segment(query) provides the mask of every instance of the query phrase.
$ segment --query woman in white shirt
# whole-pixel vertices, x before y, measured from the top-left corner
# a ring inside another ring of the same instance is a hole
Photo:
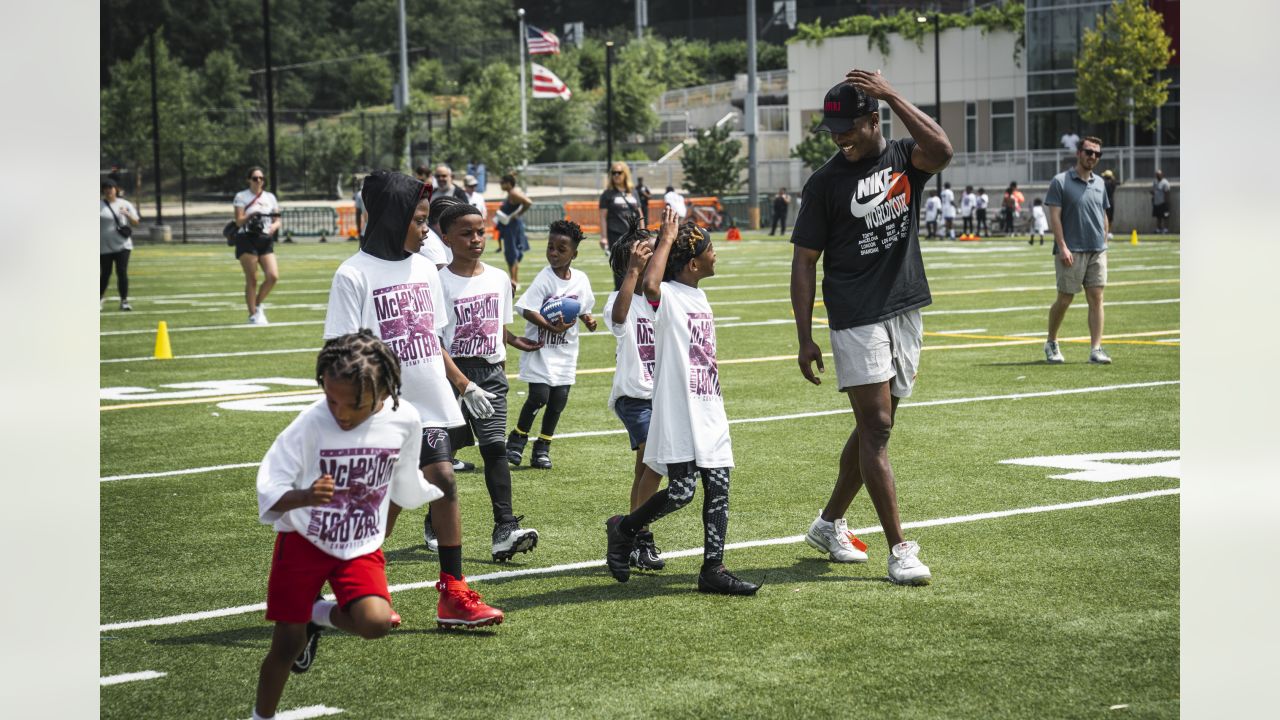
[[[714,275],[716,257],[709,235],[691,221],[679,226],[672,208],[665,209],[659,239],[644,276],[645,298],[659,304],[655,322],[655,369],[652,416],[644,463],[669,479],[668,486],[651,497],[634,512],[607,520],[607,565],[614,578],[623,583],[630,578],[629,561],[639,530],[691,502],[700,475],[703,482],[704,558],[698,581],[699,592],[734,595],[754,595],[759,586],[735,577],[724,567],[723,558],[728,519],[729,487],[733,456],[718,374],[714,320],[705,292],[697,287],[700,280]]]
[[[241,265],[245,278],[245,298],[249,316],[248,323],[256,325],[265,325],[269,323],[261,305],[280,278],[273,248],[275,236],[281,226],[278,202],[274,194],[265,190],[265,173],[261,167],[253,166],[248,173],[249,187],[236,195],[233,202],[237,232],[235,236],[235,256]],[[257,281],[257,269],[260,265],[265,278],[259,288]]]
[[[129,259],[133,245],[131,238],[133,226],[137,226],[140,220],[137,210],[128,200],[118,197],[118,185],[114,180],[106,179],[101,182],[100,223],[100,308],[105,297],[114,265],[120,299],[120,311],[132,311],[128,298],[129,281],[127,272]]]

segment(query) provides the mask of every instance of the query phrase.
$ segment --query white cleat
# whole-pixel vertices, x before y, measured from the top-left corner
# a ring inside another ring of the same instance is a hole
[[[1061,352],[1057,341],[1045,341],[1044,350],[1046,362],[1052,364],[1063,364],[1065,360]]]
[[[919,545],[913,541],[907,541],[893,546],[888,563],[888,576],[892,583],[906,585],[928,585],[931,581],[931,574],[929,568],[918,559]]]
[[[817,550],[826,553],[832,561],[843,563],[865,563],[868,559],[867,553],[854,546],[853,541],[857,539],[848,531],[845,519],[840,518],[831,523],[825,522],[820,515],[812,522],[805,536],[806,543]]]

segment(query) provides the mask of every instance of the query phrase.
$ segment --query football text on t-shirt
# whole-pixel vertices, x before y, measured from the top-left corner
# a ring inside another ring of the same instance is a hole
[[[638,317],[636,327],[636,345],[645,381],[652,382],[655,360],[655,336],[652,321],[645,317]]]
[[[449,353],[455,357],[480,357],[494,355],[497,351],[501,333],[501,303],[497,293],[485,293],[479,295],[454,299],[453,304],[454,319],[456,327]]]
[[[320,450],[320,471],[333,477],[335,489],[332,501],[326,505],[312,508],[306,534],[320,540],[336,550],[355,545],[366,538],[380,532],[380,508],[389,487],[399,454],[399,448],[360,448]]]
[[[713,317],[711,313],[686,313],[688,330],[690,334],[689,355],[690,364],[689,391],[699,397],[721,397],[716,356],[716,342]]]
[[[372,294],[381,338],[396,354],[403,365],[415,365],[439,355],[439,344],[435,330],[435,309],[432,301],[430,286],[426,283],[406,283],[374,290]]]

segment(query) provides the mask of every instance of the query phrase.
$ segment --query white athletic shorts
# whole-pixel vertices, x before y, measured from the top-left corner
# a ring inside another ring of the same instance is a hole
[[[839,330],[832,330],[830,334],[839,390],[845,392],[854,386],[876,384],[891,380],[891,393],[894,397],[905,398],[911,395],[918,369],[923,340],[923,324],[920,309],[914,309],[874,324]]]

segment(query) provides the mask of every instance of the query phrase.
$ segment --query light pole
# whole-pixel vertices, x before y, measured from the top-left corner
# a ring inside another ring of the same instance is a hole
[[[276,151],[272,62],[271,50],[270,13],[269,0],[263,0],[262,6],[263,16],[263,29],[265,72],[266,103],[267,107],[268,153],[268,174],[270,190],[273,194],[277,192],[277,181],[278,177]]]
[[[607,164],[606,173],[612,167],[613,148],[613,104],[612,81],[612,70],[614,50],[614,44],[611,40],[606,45],[606,128]]]
[[[934,118],[941,128],[940,71],[940,14],[935,12],[932,16],[934,33],[935,69],[935,93]],[[942,172],[936,174],[936,186],[937,190],[940,196],[943,189]],[[928,22],[930,18],[921,15],[917,17],[917,22],[922,24]]]
[[[756,37],[757,24],[755,0],[747,0],[747,65],[747,91],[744,102],[744,128],[748,141],[748,225],[751,230],[759,229],[760,223],[758,202],[757,147],[757,70]]]
[[[525,71],[527,34],[525,23],[525,11],[522,7],[517,10],[519,39],[519,72],[521,115],[521,141],[522,145],[521,160],[521,167],[528,163],[527,150],[527,128],[528,124],[526,92],[527,92]]]

